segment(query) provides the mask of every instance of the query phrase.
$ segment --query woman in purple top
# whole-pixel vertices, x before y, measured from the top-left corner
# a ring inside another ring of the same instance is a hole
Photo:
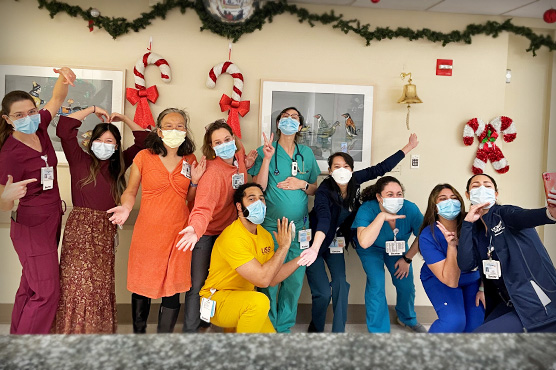
[[[149,133],[124,115],[113,113],[110,117],[104,109],[92,106],[66,117],[61,118],[56,132],[61,141],[70,169],[73,208],[69,215],[64,232],[60,264],[61,295],[56,320],[56,332],[62,334],[87,333],[115,333],[117,328],[114,273],[115,251],[117,244],[117,227],[108,220],[109,215],[105,212],[120,203],[120,198],[126,186],[125,171],[131,165],[136,154],[144,148],[144,141]],[[77,135],[83,119],[91,114],[96,114],[103,122],[96,125],[85,151],[79,145]],[[122,121],[134,132],[135,144],[126,150],[122,150],[120,131],[111,122]]]
[[[73,85],[75,74],[67,67],[53,70],[60,75],[54,87],[51,100],[39,111],[31,95],[23,91],[12,91],[3,98],[0,125],[0,209],[4,211],[13,210],[15,200],[19,200],[17,211],[12,213],[10,236],[22,266],[22,276],[13,307],[10,334],[48,334],[55,316],[59,297],[59,272],[57,248],[60,234],[62,211],[56,173],[57,157],[47,131],[50,122],[66,98],[69,84]]]

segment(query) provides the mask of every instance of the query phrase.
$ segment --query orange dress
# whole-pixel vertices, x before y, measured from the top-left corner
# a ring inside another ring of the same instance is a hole
[[[170,173],[164,165],[158,155],[153,154],[148,150],[143,150],[136,155],[134,162],[141,174],[142,193],[140,210],[134,229],[129,253],[127,286],[128,290],[134,293],[151,298],[167,297],[179,293],[187,291],[191,285],[190,271],[191,259],[191,251],[184,252],[177,249],[176,245],[181,237],[178,233],[186,227],[189,214],[186,201],[190,180],[181,174],[182,162]],[[191,165],[196,159],[194,153],[183,157]]]

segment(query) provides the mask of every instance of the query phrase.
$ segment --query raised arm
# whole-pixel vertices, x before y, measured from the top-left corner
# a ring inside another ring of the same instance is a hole
[[[278,248],[270,259],[266,263],[260,264],[255,258],[237,268],[236,271],[247,280],[256,286],[261,288],[265,288],[277,283],[277,279],[281,277],[283,279],[288,276],[282,276],[291,270],[290,275],[297,267],[297,258],[289,262],[288,267],[279,274],[284,263],[285,258],[290,248],[292,233],[292,226],[285,217],[277,221],[277,226],[278,232],[273,232],[278,244]]]
[[[54,117],[63,103],[67,95],[68,91],[68,85],[74,86],[73,82],[75,81],[76,77],[74,73],[69,67],[63,67],[59,69],[54,69],[54,72],[59,74],[58,80],[56,82],[52,94],[52,98],[45,104],[44,109],[50,111],[51,117]]]
[[[272,132],[270,138],[271,139],[267,139],[266,135],[267,134],[263,133],[263,138],[264,142],[263,147],[263,153],[264,155],[262,160],[262,164],[257,175],[253,175],[253,182],[260,184],[264,192],[268,184],[268,179],[270,162],[273,156],[276,149],[272,145],[273,137],[274,137]]]

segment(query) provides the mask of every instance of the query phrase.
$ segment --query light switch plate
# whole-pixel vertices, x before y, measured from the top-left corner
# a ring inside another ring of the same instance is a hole
[[[420,156],[418,155],[411,155],[410,162],[410,168],[414,169],[418,169],[420,166]]]

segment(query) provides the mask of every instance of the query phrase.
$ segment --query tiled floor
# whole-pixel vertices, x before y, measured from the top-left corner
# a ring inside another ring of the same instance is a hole
[[[367,333],[367,329],[365,324],[346,324],[346,333]],[[118,325],[118,334],[130,334],[133,332],[132,325]],[[292,333],[301,333],[306,332],[308,325],[304,324],[297,324],[292,329]],[[392,323],[391,328],[391,333],[407,333],[408,331],[400,326]],[[10,325],[6,324],[0,324],[0,335],[4,335],[9,334]],[[156,333],[156,324],[149,324],[147,328],[147,333]],[[207,333],[214,332],[221,332],[221,330],[217,328],[212,327],[207,329]],[[325,327],[325,332],[331,332],[331,324],[327,324]],[[177,333],[181,332],[181,325],[177,324],[175,332]],[[428,329],[431,325],[423,325]]]

